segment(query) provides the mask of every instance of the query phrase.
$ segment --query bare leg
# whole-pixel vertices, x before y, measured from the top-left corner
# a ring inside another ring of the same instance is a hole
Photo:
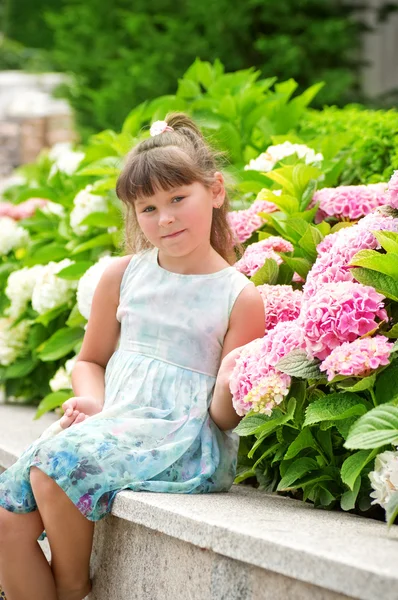
[[[56,588],[51,569],[39,545],[36,540],[44,529],[43,524],[38,511],[25,514],[15,514],[0,507],[0,581],[8,600],[57,600]]]
[[[89,568],[93,537],[94,523],[84,517],[65,493],[54,481],[39,469],[31,466],[30,473],[30,479],[33,491],[50,545],[52,558],[51,567],[55,581],[58,596],[58,600],[81,600],[90,592],[91,584],[89,577]]]

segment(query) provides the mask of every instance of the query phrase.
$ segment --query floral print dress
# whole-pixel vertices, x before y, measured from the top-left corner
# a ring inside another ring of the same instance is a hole
[[[120,301],[116,316],[122,325],[119,346],[109,360],[105,373],[105,400],[102,412],[65,430],[57,429],[57,435],[45,434],[26,449],[17,462],[0,476],[0,506],[15,513],[27,513],[37,509],[29,478],[30,467],[35,465],[54,480],[89,520],[97,521],[109,513],[116,493],[123,490],[181,493],[201,493],[227,491],[232,485],[235,475],[239,437],[231,431],[221,431],[212,420],[208,412],[220,362],[223,343],[234,303],[245,285],[254,285],[232,266],[211,274],[183,275],[164,270],[158,263],[157,248],[133,256],[124,273],[120,288]]]

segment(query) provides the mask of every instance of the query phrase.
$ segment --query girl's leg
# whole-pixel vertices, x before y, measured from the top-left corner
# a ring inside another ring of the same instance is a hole
[[[51,549],[51,566],[59,600],[81,600],[89,593],[91,586],[89,575],[89,568],[93,537],[94,523],[84,517],[65,493],[52,479],[39,469],[31,466],[30,473],[30,480],[35,499],[44,525]]]
[[[57,600],[56,588],[51,569],[39,545],[36,540],[44,529],[43,524],[38,511],[25,514],[15,514],[0,507],[0,581],[8,600]]]

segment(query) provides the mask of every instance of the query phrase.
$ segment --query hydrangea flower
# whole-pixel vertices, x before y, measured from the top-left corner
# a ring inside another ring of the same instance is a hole
[[[389,200],[388,204],[394,208],[398,209],[398,170],[395,170],[388,184],[388,192]]]
[[[300,159],[304,159],[306,164],[311,164],[317,162],[321,162],[324,156],[320,153],[315,153],[315,151],[307,146],[302,144],[293,144],[288,141],[281,144],[269,146],[265,152],[261,154],[255,159],[250,160],[249,164],[244,167],[245,170],[254,170],[263,172],[267,172],[273,169],[276,163],[286,157],[296,154]]]
[[[58,171],[62,172],[68,175],[72,175],[76,170],[85,155],[83,152],[77,152],[72,150],[72,144],[69,142],[61,142],[53,145],[48,154],[49,157],[53,162],[49,175],[51,177]]]
[[[261,212],[266,213],[271,213],[277,210],[277,206],[271,202],[261,199],[261,191],[251,206],[247,209],[229,212],[227,216],[228,223],[236,239],[241,243],[245,242],[252,234],[264,224],[264,220],[257,214]],[[279,195],[280,191],[276,190],[272,193]]]
[[[93,185],[89,184],[77,194],[73,202],[74,206],[70,214],[70,225],[75,233],[80,236],[85,234],[88,229],[88,225],[80,225],[81,222],[89,215],[94,212],[106,212],[107,208],[107,202],[103,197],[90,193],[93,189]]]
[[[375,463],[375,470],[369,473],[369,477],[373,490],[370,495],[373,499],[372,504],[380,504],[385,510],[389,501],[394,494],[398,493],[398,451],[386,451],[376,456]]]
[[[281,265],[282,260],[276,252],[289,252],[293,251],[293,247],[291,243],[278,236],[272,236],[270,237],[249,245],[246,249],[244,254],[240,260],[235,263],[235,268],[240,272],[246,275],[251,276],[261,267],[263,266],[266,259],[271,258]]]
[[[59,262],[50,262],[42,267],[38,274],[37,279],[32,294],[32,308],[40,314],[42,314],[69,301],[73,296],[78,283],[72,280],[68,280],[57,277],[57,273],[68,266],[75,264],[71,260],[67,258]]]
[[[77,356],[75,356],[65,362],[65,366],[58,369],[54,375],[54,377],[49,381],[49,385],[52,391],[55,392],[66,389],[72,389],[71,375],[74,365],[76,364]]]
[[[289,285],[270,285],[266,284],[257,286],[264,303],[265,313],[265,330],[268,331],[274,328],[280,322],[293,321],[299,317],[301,306],[303,293],[299,290],[295,290]]]
[[[6,310],[7,315],[15,319],[21,315],[26,308],[28,302],[31,300],[34,287],[39,276],[44,267],[41,265],[36,265],[31,268],[25,267],[11,273],[8,278],[5,293],[11,303],[9,307]]]
[[[324,188],[315,192],[310,206],[313,206],[319,202],[319,209],[316,216],[316,222],[319,223],[327,217],[332,216],[341,219],[345,219],[356,220],[372,212],[377,208],[388,203],[388,196],[386,193],[387,183],[376,183],[367,185],[339,186],[335,188]]]
[[[103,273],[108,265],[118,257],[106,256],[102,256],[96,263],[88,269],[80,279],[78,283],[77,294],[77,303],[78,309],[82,316],[88,320],[90,315],[92,302],[95,290],[101,278]]]
[[[388,365],[391,352],[394,344],[388,341],[385,336],[379,335],[372,338],[368,337],[364,338],[360,338],[351,342],[346,342],[332,351],[320,365],[320,371],[327,371],[328,379],[330,382],[336,375],[355,376],[367,376],[372,370],[376,369],[381,365]]]
[[[352,342],[358,337],[365,335],[377,327],[377,319],[383,320],[387,319],[387,314],[383,307],[383,295],[376,292],[373,287],[351,282],[340,282],[325,285],[317,290],[317,294],[308,298],[304,296],[299,320],[302,324],[306,341],[307,352],[323,361],[332,350],[345,342]]]
[[[10,328],[15,321],[9,317],[4,318],[0,318],[0,365],[7,366],[13,363],[25,350],[30,325],[28,321],[22,321],[11,329]]]
[[[16,224],[16,222],[11,218],[7,216],[0,217],[0,254],[7,255],[12,250],[26,245],[29,241],[29,234],[25,229]]]

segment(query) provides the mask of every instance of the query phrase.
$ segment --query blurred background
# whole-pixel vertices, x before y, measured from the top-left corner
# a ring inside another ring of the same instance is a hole
[[[217,58],[223,63],[226,73],[255,66],[263,77],[277,77],[280,82],[292,78],[299,84],[298,92],[317,82],[326,82],[312,103],[312,107],[343,106],[352,103],[375,109],[394,107],[398,96],[398,4],[382,0],[356,0],[341,2],[337,0],[211,0],[134,0],[115,0],[111,3],[100,0],[0,0],[0,176],[9,173],[16,165],[34,160],[42,147],[65,141],[86,140],[93,133],[106,129],[119,130],[128,113],[141,102],[174,92],[178,80],[197,57],[212,62]]]

